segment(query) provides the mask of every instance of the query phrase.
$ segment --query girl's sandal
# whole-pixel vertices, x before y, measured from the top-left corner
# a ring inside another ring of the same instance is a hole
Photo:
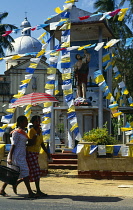
[[[19,179],[19,181],[18,179],[16,185],[11,186],[13,187],[13,191],[16,195],[17,193],[17,189],[18,183],[19,185],[22,181],[23,183],[23,179]]]
[[[48,196],[48,194],[41,192],[40,192],[36,194],[38,197],[44,197]]]
[[[0,195],[4,197],[11,197],[9,195],[4,192],[0,192]]]
[[[27,196],[29,197],[27,198],[32,199],[36,199],[37,197],[35,193],[33,193]]]

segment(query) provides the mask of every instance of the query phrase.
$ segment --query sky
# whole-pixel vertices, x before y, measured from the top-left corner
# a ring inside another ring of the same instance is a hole
[[[48,17],[55,14],[54,8],[55,9],[56,7],[60,7],[62,11],[65,0],[37,0],[39,1],[32,0],[28,0],[24,1],[20,0],[5,0],[1,1],[0,9],[0,13],[3,12],[8,12],[8,16],[4,19],[2,23],[5,24],[11,24],[16,26],[20,29],[20,25],[26,16],[28,20],[31,24],[31,26],[35,26],[39,24],[43,24],[44,22],[47,18]],[[93,7],[93,3],[97,0],[77,0],[79,1],[75,3],[78,8],[85,10],[89,12],[95,12],[95,11]],[[43,29],[39,29],[41,30],[36,30],[32,32],[31,31],[31,36],[37,39],[44,31]],[[5,61],[3,60],[4,61],[0,61],[0,74],[3,74],[5,70]],[[12,33],[11,35],[14,39],[20,36],[20,31],[18,34],[14,34]]]

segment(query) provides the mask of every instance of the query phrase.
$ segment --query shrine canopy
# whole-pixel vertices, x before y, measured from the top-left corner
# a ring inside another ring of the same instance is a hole
[[[73,5],[71,9],[65,11],[69,11],[70,12],[71,30],[71,42],[76,41],[98,40],[99,40],[99,27],[101,27],[102,31],[102,39],[112,38],[113,36],[113,34],[111,30],[108,25],[108,21],[106,19],[100,20],[99,19],[103,16],[101,15],[94,16],[84,20],[80,20],[79,17],[88,16],[90,16],[94,14],[78,8],[74,5]],[[45,24],[49,24],[51,23],[60,21],[62,15],[58,14],[57,15],[53,17],[49,20],[45,21]],[[55,31],[54,32],[54,36],[57,40],[61,41],[61,32],[60,27],[57,27]],[[49,32],[50,32],[50,25],[49,25],[44,29]]]

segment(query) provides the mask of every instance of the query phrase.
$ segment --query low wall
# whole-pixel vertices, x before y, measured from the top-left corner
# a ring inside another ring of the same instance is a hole
[[[48,166],[47,155],[43,150],[42,148],[39,155],[39,163],[41,171],[41,176],[46,176],[48,173]],[[5,148],[5,144],[0,144],[0,160],[3,159],[7,160],[6,159]]]
[[[113,179],[133,179],[133,157],[109,157],[111,158],[103,157],[97,157],[97,151],[90,155],[84,155],[84,146],[78,154],[78,173],[79,177],[94,178],[100,179],[104,178],[109,179],[115,178]]]

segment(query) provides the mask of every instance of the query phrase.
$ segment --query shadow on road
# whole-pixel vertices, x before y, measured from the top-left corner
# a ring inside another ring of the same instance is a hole
[[[55,199],[59,200],[60,199],[71,199],[72,201],[76,201],[91,202],[117,202],[121,201],[124,199],[117,197],[110,197],[94,196],[81,196],[77,195],[79,196],[65,195],[49,195],[46,197],[44,197],[36,199],[31,199],[34,200],[40,200],[45,199],[45,200],[49,199],[50,200]],[[25,196],[27,195],[21,195],[21,198],[20,196],[10,197],[7,199],[20,200],[31,200]]]

